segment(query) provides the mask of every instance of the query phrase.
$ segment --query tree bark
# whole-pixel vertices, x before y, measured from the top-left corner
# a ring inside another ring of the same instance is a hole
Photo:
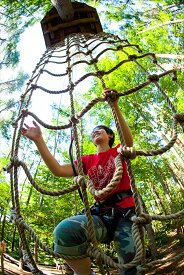
[[[1,240],[0,241],[3,241],[4,239],[5,226],[6,220],[6,216],[5,213],[3,219],[2,223],[1,236]]]
[[[151,223],[146,225],[146,231],[148,236],[149,242],[149,246],[151,253],[151,258],[154,260],[158,259],[158,253],[157,249],[156,244],[154,233],[154,231]],[[145,204],[143,200],[141,195],[139,193],[139,200],[141,204],[143,211],[147,214],[149,214],[149,212],[148,212]]]
[[[171,165],[168,164],[162,156],[161,158],[167,168],[170,172],[175,183],[177,183],[183,190],[184,188],[184,182],[178,178],[178,177],[173,170]]]
[[[168,213],[168,212],[165,207],[163,203],[159,193],[155,185],[151,183],[153,182],[149,181],[150,184],[159,202],[159,204],[162,208],[166,216],[167,215],[171,213]]]
[[[149,122],[149,123],[162,138],[166,143],[169,143],[169,140],[164,133],[160,132],[162,131],[157,130],[157,128],[154,122],[149,120],[140,108],[141,106],[141,105],[140,103],[138,107],[138,104],[133,103],[132,106],[133,104],[133,106],[144,119],[145,120]],[[174,147],[173,146],[170,150],[172,151],[178,161],[178,162],[182,169],[183,165],[183,160],[180,155]],[[159,123],[157,122],[158,125],[160,122],[160,125],[161,125],[163,129],[165,127],[163,126],[160,121]],[[149,110],[148,111],[149,113]]]
[[[72,4],[70,0],[51,0],[52,3],[55,8],[56,8],[59,15],[63,21],[72,21],[72,20],[74,16],[74,10]]]
[[[2,273],[0,274],[5,274],[4,271],[4,258],[3,253],[0,253],[1,261],[1,271]]]
[[[38,247],[39,247],[37,242],[35,242],[34,247],[34,259],[37,264],[38,262]]]
[[[16,226],[14,226],[13,232],[12,241],[11,252],[14,252],[15,242],[16,230]]]

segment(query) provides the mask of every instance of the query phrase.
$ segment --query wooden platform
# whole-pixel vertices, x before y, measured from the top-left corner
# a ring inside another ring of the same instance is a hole
[[[55,8],[53,8],[49,11],[41,21],[41,25],[45,41],[46,47],[50,47],[61,41],[62,41],[69,35],[73,33],[86,33],[95,34],[103,31],[102,28],[99,17],[95,8],[91,7],[85,3],[73,2],[72,1],[72,5],[74,10],[74,17],[72,21],[66,22],[62,21]]]
[[[19,267],[14,264],[11,263],[7,261],[4,261],[4,274],[7,275],[13,275],[17,274],[22,275],[32,275],[32,273],[27,271],[21,270],[20,271]],[[60,270],[55,270],[57,269],[51,266],[46,266],[38,265],[38,268],[45,274],[51,275],[66,274],[64,273]],[[1,266],[0,269],[0,274],[2,274],[1,270]]]

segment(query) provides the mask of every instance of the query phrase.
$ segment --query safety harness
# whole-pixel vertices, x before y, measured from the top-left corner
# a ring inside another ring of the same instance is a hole
[[[98,201],[94,203],[95,207],[106,207],[113,206],[120,202],[126,198],[133,195],[132,190],[131,192],[131,188],[130,188],[127,190],[122,192],[116,193],[104,200]]]
[[[95,202],[90,208],[90,211],[92,215],[99,216],[105,225],[107,230],[108,239],[102,243],[108,244],[112,241],[114,237],[114,233],[116,229],[118,222],[120,218],[124,219],[124,221],[129,221],[130,223],[130,219],[135,213],[135,207],[121,208],[121,207],[117,205],[117,203],[122,201],[123,200],[127,197],[132,196],[132,192],[131,189],[126,190],[126,191],[114,194],[108,198],[104,200]],[[81,212],[77,212],[76,215],[84,215],[85,213],[85,209],[81,209],[83,210]]]
[[[123,218],[126,220],[130,221],[130,217],[134,215],[135,211],[135,207],[129,207],[124,209],[116,204],[120,202],[126,198],[133,195],[131,188],[127,190],[124,190],[126,191],[116,193],[104,200],[98,201],[96,201],[90,208],[91,214],[94,215],[99,216],[106,226],[109,238],[108,239],[105,243],[109,243],[112,241],[114,234],[116,228],[119,220],[119,218]],[[78,176],[74,165],[72,153],[72,144],[74,139],[72,136],[69,149],[69,153],[71,164],[73,170],[74,176]],[[85,209],[82,209],[82,211],[76,213],[76,215],[84,215],[85,213]],[[82,193],[81,193],[80,189],[78,190],[81,200],[83,201]],[[110,217],[110,219],[107,218]]]

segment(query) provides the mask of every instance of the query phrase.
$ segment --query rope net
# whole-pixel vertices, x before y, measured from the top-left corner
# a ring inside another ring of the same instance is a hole
[[[56,257],[60,257],[66,259],[74,259],[74,257],[67,257],[54,252],[43,244],[33,230],[26,222],[21,212],[20,201],[18,171],[21,168],[27,177],[33,188],[42,194],[52,196],[57,196],[72,192],[80,188],[82,192],[83,199],[86,215],[88,219],[88,226],[91,242],[86,255],[101,260],[108,265],[116,269],[128,269],[137,265],[138,273],[142,274],[151,268],[169,261],[173,261],[180,259],[184,256],[184,252],[173,258],[158,260],[147,263],[145,261],[144,234],[144,225],[150,223],[154,220],[162,221],[172,219],[177,219],[184,215],[184,210],[171,215],[151,215],[144,213],[138,199],[138,192],[132,171],[130,159],[134,159],[138,156],[155,156],[160,155],[168,151],[175,144],[178,134],[178,125],[184,128],[184,114],[178,113],[160,83],[163,77],[168,76],[181,90],[182,88],[177,79],[176,70],[165,70],[158,64],[155,55],[152,53],[143,54],[138,45],[134,45],[111,34],[102,33],[97,35],[83,34],[77,34],[68,36],[65,40],[53,47],[46,50],[37,65],[27,85],[26,91],[21,97],[21,101],[19,113],[13,124],[15,129],[13,139],[10,164],[6,168],[10,175],[12,194],[12,203],[11,220],[17,225],[21,238],[24,254],[24,259],[28,264],[33,274],[42,274],[35,263],[26,238],[27,231],[36,243],[46,252]],[[71,128],[74,135],[75,148],[79,174],[74,180],[74,184],[67,188],[57,191],[52,191],[42,188],[37,184],[25,162],[23,160],[19,152],[21,137],[21,129],[24,123],[25,119],[28,115],[45,128],[57,131]],[[136,215],[132,217],[133,225],[133,236],[136,248],[136,255],[132,262],[125,264],[118,264],[100,250],[96,239],[90,211],[90,207],[87,192],[87,187],[92,196],[102,197],[112,192],[119,182],[122,172],[122,157],[126,160],[132,188],[135,203]],[[137,92],[148,87],[158,91],[168,104],[173,115],[173,134],[171,140],[165,145],[156,150],[137,150],[125,147],[124,139],[113,107],[112,100],[117,97],[125,97]],[[122,147],[121,151],[115,161],[116,170],[113,178],[106,188],[99,190],[95,190],[91,182],[84,177],[80,155],[80,149],[77,125],[82,117],[83,118],[98,102],[103,103],[107,102],[111,109],[121,143]],[[84,89],[81,85],[84,81],[88,82],[91,78],[101,84],[102,89],[106,88],[109,76],[123,66],[131,62],[136,64],[137,68],[143,72],[144,76],[137,86],[117,93],[112,92],[105,97],[96,97],[91,100],[80,110],[77,113],[74,102],[75,93],[76,89]],[[40,91],[44,98],[48,94],[53,97],[58,95],[65,94],[70,101],[70,115],[69,119],[65,124],[59,125],[52,125],[46,122],[35,113],[30,111],[32,96],[36,96]],[[101,70],[100,61],[105,55],[112,56],[116,53],[122,53],[123,59],[117,59],[116,64],[106,70]],[[154,66],[153,74],[141,64],[143,59]],[[55,89],[55,82],[62,83],[63,89]],[[86,67],[91,69],[80,71],[81,66]],[[51,88],[49,88],[49,79],[52,79]]]

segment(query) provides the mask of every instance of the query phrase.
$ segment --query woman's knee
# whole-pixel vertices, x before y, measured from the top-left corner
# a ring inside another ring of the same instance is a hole
[[[78,218],[78,216],[76,216],[64,220],[59,223],[56,227],[54,231],[54,237],[55,243],[60,244],[58,245],[66,246],[70,245],[70,246],[79,244],[85,241],[86,241],[87,237],[86,236],[86,232],[85,219]]]
[[[90,237],[87,224],[87,219],[85,215],[78,215],[80,216],[75,216],[64,220],[57,225],[54,231],[54,251],[62,254],[69,255],[74,255],[78,256],[81,255],[85,255],[86,252],[89,245],[90,239]],[[96,216],[92,216],[93,221],[96,235],[98,241],[102,241],[106,239],[107,237],[107,232],[106,228],[104,224],[100,218]]]
[[[86,224],[86,218],[81,216],[76,216],[64,220],[57,225],[54,231],[54,251],[63,255],[77,256],[86,255],[87,248],[88,246]]]

